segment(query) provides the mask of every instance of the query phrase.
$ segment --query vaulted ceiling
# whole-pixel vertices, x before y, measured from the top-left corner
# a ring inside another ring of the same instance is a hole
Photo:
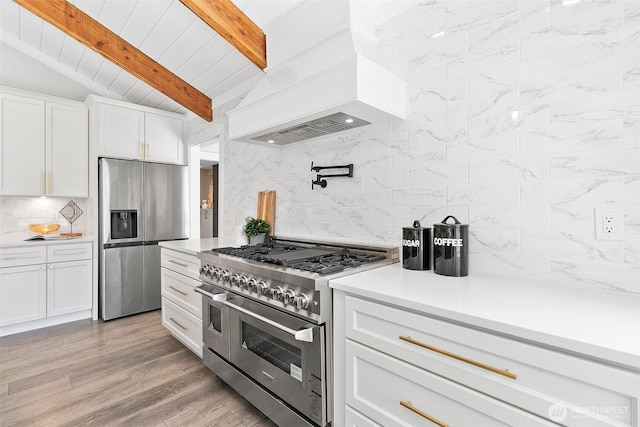
[[[213,100],[214,107],[235,91],[249,86],[264,72],[260,69],[198,17],[182,3],[176,0],[70,0],[74,5],[207,96]],[[9,0],[0,0],[0,83],[11,86],[62,96],[66,90],[70,98],[83,99],[86,94],[93,93],[165,110],[186,113],[187,109],[51,25]],[[295,6],[301,0],[234,0],[235,5],[263,30],[272,22]]]

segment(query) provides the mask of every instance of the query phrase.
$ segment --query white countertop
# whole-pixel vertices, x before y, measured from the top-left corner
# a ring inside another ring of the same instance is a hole
[[[416,271],[404,269],[400,262],[392,265],[331,280],[329,285],[335,289],[401,307],[487,329],[609,361],[640,371],[640,295],[594,290],[526,281],[510,278],[478,274],[460,278],[437,275],[432,270]]]
[[[29,232],[20,232],[16,233],[10,233],[0,234],[0,248],[9,247],[25,246],[44,245],[86,242],[93,242],[94,240],[93,235],[84,235],[79,237],[75,237],[67,239],[45,240],[38,240],[26,241],[24,240],[34,236],[36,234]],[[56,236],[55,232],[52,236]]]
[[[242,244],[246,244],[246,242],[242,243],[238,243],[235,238],[207,238],[203,239],[182,240],[172,241],[158,242],[161,247],[174,250],[195,256],[198,252],[207,251],[216,248],[228,246],[238,246]]]

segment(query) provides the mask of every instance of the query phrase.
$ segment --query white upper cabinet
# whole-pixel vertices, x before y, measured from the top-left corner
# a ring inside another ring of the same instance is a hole
[[[97,139],[98,156],[142,160],[155,162],[181,164],[185,164],[185,149],[183,141],[183,119],[181,115],[99,97],[89,96],[87,102],[90,106],[93,137]]]
[[[0,195],[40,195],[44,193],[45,151],[45,102],[40,100],[4,94],[0,94],[0,118],[1,122],[0,143],[0,148],[2,155],[0,162]]]
[[[81,103],[61,100],[59,103],[48,98],[40,99],[35,97],[4,93],[0,93],[0,148],[2,155],[0,162],[0,195],[9,196],[33,196],[88,197],[88,109]]]
[[[183,123],[182,119],[151,113],[145,113],[145,132],[146,148],[145,155],[148,160],[162,162],[184,164],[184,146],[182,137],[183,127]]]
[[[101,156],[114,157],[121,157],[133,159],[143,158],[144,132],[144,112],[132,110],[128,108],[106,104],[100,104],[97,106],[98,114],[98,151]]]
[[[88,197],[88,109],[84,106],[75,106],[46,102],[46,109],[46,195],[60,197],[66,196],[75,197]]]

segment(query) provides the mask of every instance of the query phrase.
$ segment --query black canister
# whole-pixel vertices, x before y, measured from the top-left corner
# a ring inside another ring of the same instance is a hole
[[[419,221],[415,220],[412,227],[403,227],[402,243],[403,249],[403,267],[407,269],[416,270],[431,270],[431,251],[432,229],[429,227],[425,228],[420,225]]]
[[[453,216],[448,216],[440,223],[434,224],[433,246],[434,272],[441,275],[461,277],[460,276],[468,276],[468,256],[469,252],[468,245],[469,230],[467,224],[462,224]],[[447,222],[451,218],[455,221],[454,225]]]

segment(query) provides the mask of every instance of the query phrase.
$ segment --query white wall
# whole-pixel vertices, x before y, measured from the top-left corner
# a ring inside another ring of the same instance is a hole
[[[362,129],[351,134],[281,147],[260,147],[233,141],[222,144],[221,157],[224,161],[224,234],[235,235],[247,215],[255,215],[257,191],[268,189],[277,190],[276,234],[399,243],[402,228],[417,219],[427,226],[451,214],[470,224],[471,242],[470,274],[484,272],[564,284],[640,293],[640,2],[634,0],[586,1],[567,7],[557,0],[459,1],[425,2],[383,23],[377,33],[379,44],[398,74],[409,81],[408,119]],[[602,241],[594,239],[594,208],[602,206],[624,207],[625,241]],[[354,179],[329,179],[327,188],[311,190],[311,160],[320,165],[354,163]],[[445,36],[431,38],[432,34],[446,30]]]

